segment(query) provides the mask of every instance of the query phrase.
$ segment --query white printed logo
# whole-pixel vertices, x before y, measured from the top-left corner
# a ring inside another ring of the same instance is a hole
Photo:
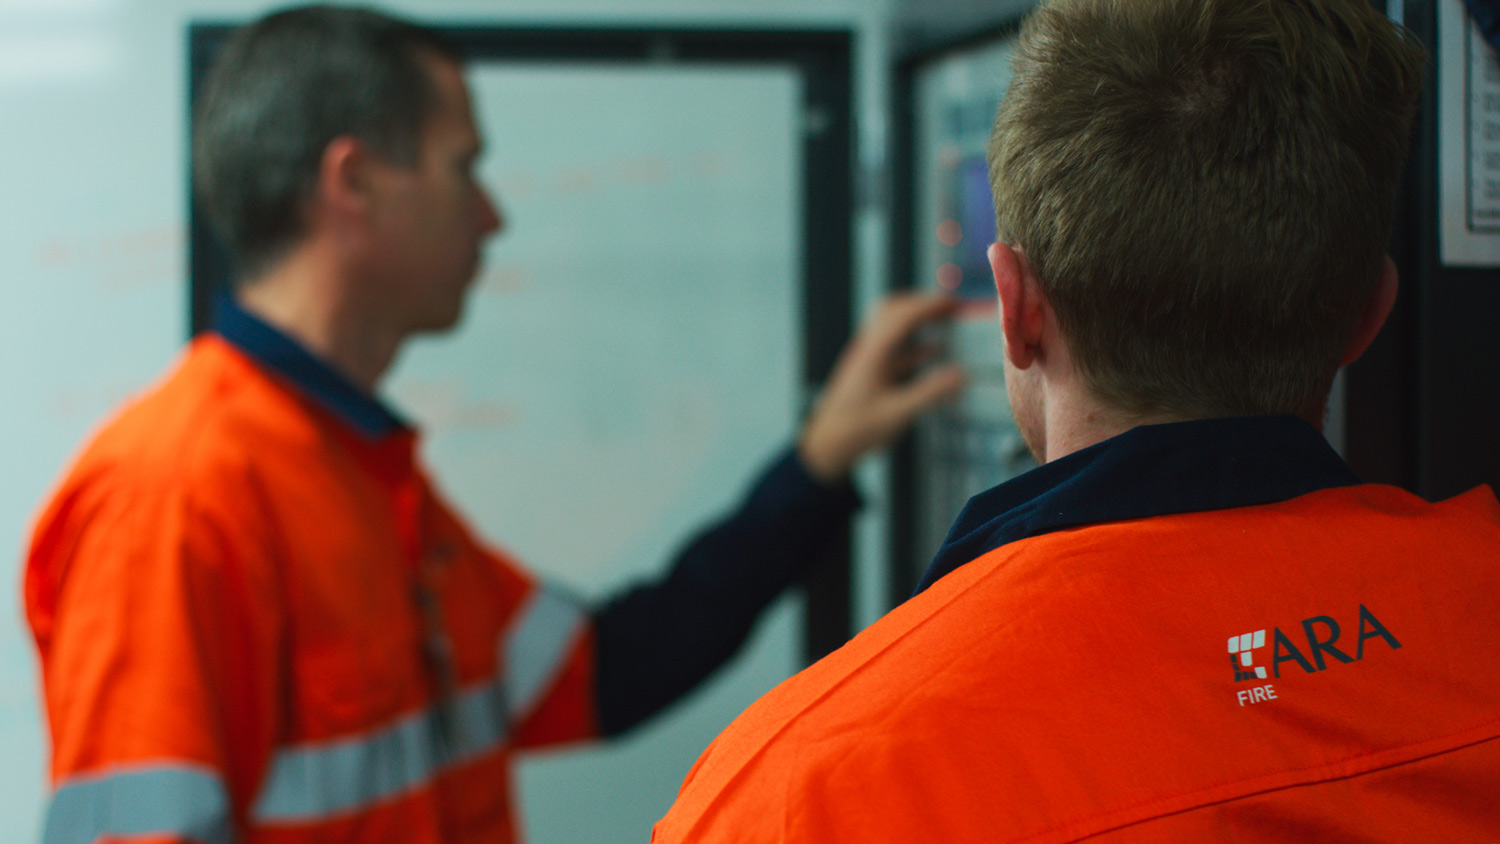
[[[1321,615],[1303,619],[1301,625],[1306,645],[1301,647],[1279,627],[1264,629],[1227,638],[1227,647],[1236,683],[1283,678],[1282,663],[1293,662],[1308,675],[1322,672],[1336,664],[1358,663],[1364,661],[1367,641],[1380,639],[1394,652],[1404,646],[1365,605],[1359,604],[1357,629],[1353,636],[1340,637],[1350,625],[1341,626],[1333,616]],[[1238,690],[1236,696],[1241,706],[1279,699],[1271,684],[1263,684]],[[1267,646],[1269,641],[1270,654],[1257,666],[1254,651]]]
[[[1267,679],[1267,667],[1254,665],[1253,651],[1266,645],[1266,629],[1228,638],[1228,650],[1235,673],[1235,681],[1240,682],[1246,680]]]

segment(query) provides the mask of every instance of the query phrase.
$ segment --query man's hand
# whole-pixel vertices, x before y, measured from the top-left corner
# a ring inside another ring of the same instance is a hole
[[[813,475],[826,483],[842,479],[865,453],[888,444],[908,428],[919,413],[959,391],[965,382],[962,370],[955,364],[940,365],[913,377],[913,373],[935,350],[915,346],[914,335],[922,326],[950,319],[958,304],[949,296],[921,294],[898,294],[887,298],[847,345],[802,432],[798,448],[801,459]]]

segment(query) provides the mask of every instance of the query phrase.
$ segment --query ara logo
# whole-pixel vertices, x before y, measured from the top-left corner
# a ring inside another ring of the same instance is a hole
[[[1362,603],[1359,607],[1357,630],[1352,643],[1343,638],[1343,630],[1333,617],[1322,615],[1304,619],[1301,623],[1301,638],[1307,643],[1303,648],[1280,628],[1274,628],[1268,637],[1265,629],[1228,638],[1228,648],[1236,682],[1268,679],[1268,668],[1271,677],[1280,678],[1282,663],[1294,662],[1305,672],[1310,674],[1325,670],[1331,662],[1350,663],[1364,659],[1367,642],[1379,638],[1391,649],[1399,649],[1403,644]],[[1255,652],[1266,646],[1269,637],[1271,649],[1269,665],[1256,664]]]

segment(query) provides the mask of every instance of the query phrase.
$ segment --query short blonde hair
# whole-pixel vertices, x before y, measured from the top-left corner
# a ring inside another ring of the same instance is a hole
[[[1053,307],[1085,381],[1101,399],[1132,414],[1198,417],[1286,413],[1319,418],[1340,356],[1379,276],[1426,57],[1412,35],[1373,10],[1368,0],[1054,0],[1044,3],[1022,27],[1011,86],[1000,109],[988,151],[1000,239],[1023,247]]]

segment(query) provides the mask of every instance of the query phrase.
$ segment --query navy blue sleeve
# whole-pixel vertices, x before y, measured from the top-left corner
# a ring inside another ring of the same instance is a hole
[[[596,640],[596,691],[601,731],[606,736],[617,735],[635,726],[688,692],[737,651],[763,609],[846,533],[860,500],[850,483],[826,486],[813,479],[791,448],[760,477],[737,511],[696,535],[676,557],[663,579],[633,586],[593,612]]]

